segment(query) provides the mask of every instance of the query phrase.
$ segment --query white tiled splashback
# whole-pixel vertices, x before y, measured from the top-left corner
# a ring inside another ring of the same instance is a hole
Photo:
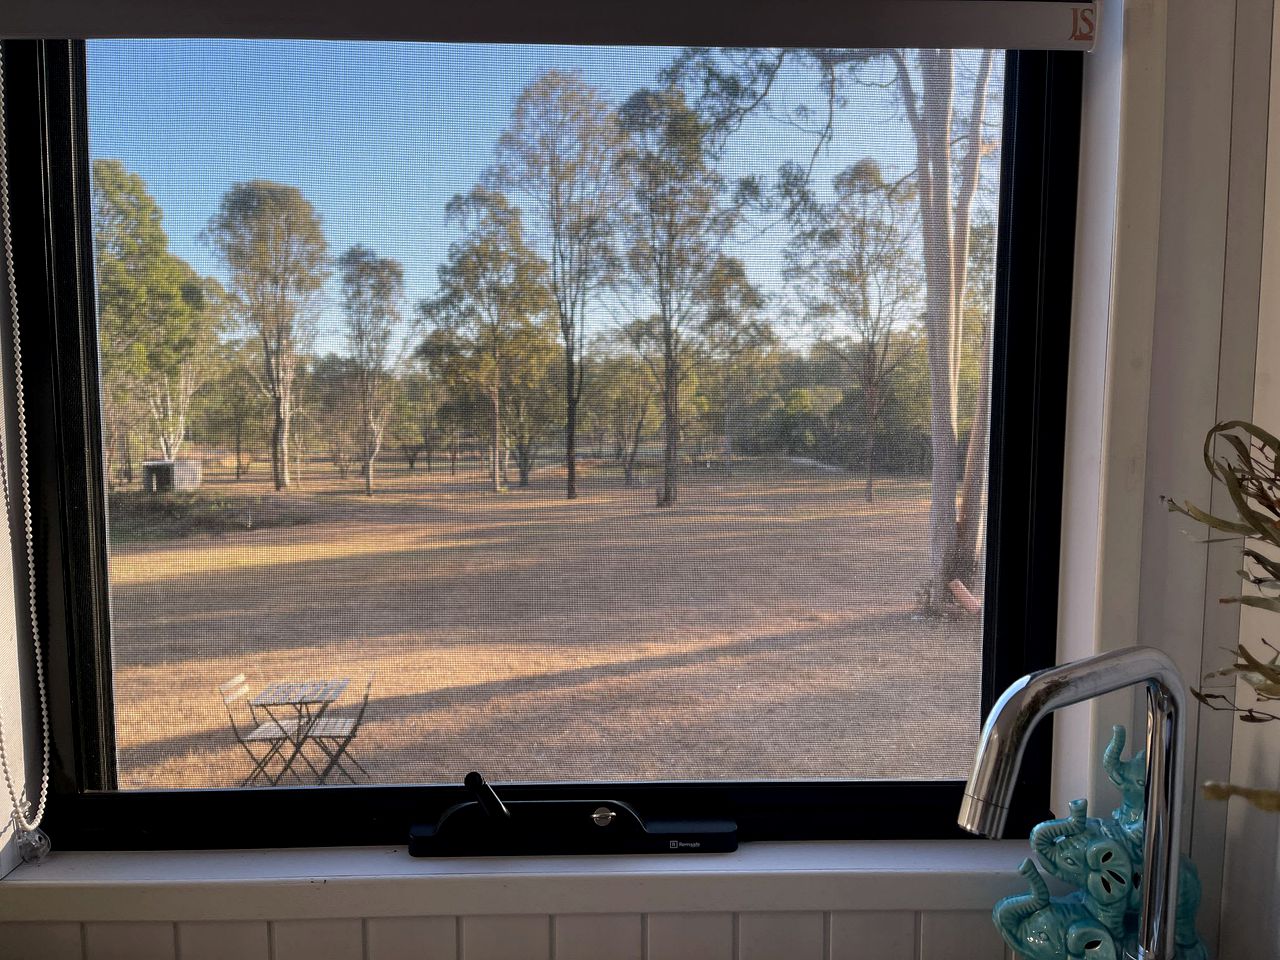
[[[273,921],[25,923],[0,923],[0,960],[1007,960],[1012,957],[997,936],[987,912],[966,911],[902,912],[790,912],[525,915],[399,918],[346,918]]]

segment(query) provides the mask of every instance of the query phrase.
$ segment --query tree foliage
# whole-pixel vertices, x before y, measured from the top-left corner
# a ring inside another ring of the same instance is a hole
[[[396,387],[395,374],[403,349],[404,338],[402,308],[405,291],[404,268],[397,260],[380,256],[361,244],[346,250],[338,259],[343,309],[343,326],[358,411],[362,473],[366,495],[373,495],[375,463],[382,446],[384,432],[395,396]]]
[[[866,500],[873,500],[876,443],[885,406],[890,403],[895,371],[907,359],[910,343],[900,334],[919,317],[920,290],[919,265],[911,246],[909,191],[885,181],[878,165],[868,158],[837,174],[831,201],[814,201],[795,209],[796,230],[786,254],[789,277],[795,282],[798,298],[805,304],[821,346],[842,361],[859,393],[861,422],[865,428]]]
[[[451,245],[446,263],[439,268],[439,291],[435,298],[420,303],[419,310],[431,329],[418,354],[445,380],[468,384],[486,397],[490,408],[490,476],[494,491],[503,490],[502,455],[505,439],[503,420],[504,400],[522,365],[530,361],[528,350],[537,340],[533,332],[537,319],[547,311],[546,267],[525,241],[520,211],[500,193],[484,187],[474,187],[470,193],[453,198],[448,214],[464,231],[462,239]]]
[[[193,399],[210,374],[223,318],[223,296],[217,282],[197,274],[188,263],[171,253],[161,211],[142,179],[117,160],[100,158],[93,163],[93,206],[95,263],[98,279],[98,309],[101,358],[108,387],[103,396],[107,422],[124,420],[125,431],[140,409],[146,412],[151,434],[161,458],[176,459],[187,436]]]
[[[296,187],[262,180],[234,183],[221,199],[219,209],[207,225],[205,236],[221,260],[230,278],[230,305],[234,317],[260,350],[257,374],[258,385],[272,405],[271,455],[274,485],[279,491],[291,485],[289,433],[296,402],[296,382],[301,361],[312,342],[321,293],[329,274],[326,243],[319,215]]]
[[[357,242],[331,262],[320,215],[297,187],[261,179],[228,188],[203,234],[224,268],[225,292],[170,253],[158,207],[141,180],[113,160],[95,164],[95,248],[99,266],[106,447],[128,467],[144,425],[161,455],[175,455],[187,436],[234,447],[237,478],[265,445],[278,491],[291,486],[299,463],[322,454],[344,478],[358,465],[368,494],[392,443],[410,471],[447,449],[452,473],[466,450],[485,444],[489,485],[503,490],[512,458],[524,486],[542,458],[563,455],[567,497],[578,495],[579,457],[611,455],[626,486],[658,466],[658,504],[672,505],[689,464],[742,456],[791,457],[866,475],[868,499],[876,476],[930,476],[928,603],[949,599],[949,582],[978,580],[990,389],[990,298],[995,228],[981,205],[991,56],[944,51],[730,50],[689,49],[657,83],[612,103],[576,71],[548,70],[523,89],[478,184],[446,206],[454,238],[432,294],[408,311],[402,265]],[[911,150],[855,163],[829,181],[813,174],[852,92],[876,85],[899,111]],[[813,145],[812,163],[788,159],[771,189],[755,178],[730,180],[736,136],[757,117],[771,117]],[[785,242],[786,286],[738,256],[768,230]]]
[[[972,427],[965,438],[960,437],[960,383],[964,360],[964,308],[968,295],[972,214],[988,145],[985,137],[988,91],[994,60],[992,51],[979,51],[973,75],[963,90],[957,76],[957,52],[945,49],[863,51],[826,49],[768,50],[727,50],[690,47],[667,71],[668,78],[696,92],[695,104],[720,139],[733,135],[753,112],[769,112],[814,135],[814,158],[834,137],[836,115],[851,85],[871,83],[892,89],[911,129],[915,163],[912,179],[918,208],[925,279],[924,328],[926,332],[930,378],[931,503],[929,528],[931,577],[922,590],[928,607],[949,603],[951,580],[974,585],[979,574],[977,541],[984,505],[989,383],[979,389]],[[776,96],[780,76],[790,67],[813,78],[815,88],[813,101],[782,100]],[[981,376],[988,378],[989,362],[979,362]],[[967,93],[967,103],[958,108],[957,101]]]
[[[580,73],[552,70],[536,78],[519,96],[509,125],[496,144],[496,160],[485,178],[493,188],[519,194],[530,207],[534,245],[547,266],[546,283],[562,342],[564,371],[566,498],[575,499],[578,410],[584,387],[584,355],[589,311],[598,291],[610,280],[613,264],[616,154],[620,138],[611,108],[598,90],[585,82]]]
[[[642,315],[626,327],[626,336],[649,365],[660,385],[664,436],[663,477],[658,506],[672,506],[677,500],[678,451],[681,429],[681,387],[698,341],[710,342],[761,303],[761,297],[748,280],[742,261],[727,256],[723,248],[737,218],[734,210],[722,201],[725,183],[710,161],[708,124],[688,105],[679,89],[643,90],[632,95],[619,110],[619,124],[626,138],[619,159],[619,175],[628,190],[621,219],[627,269],[620,282],[633,297]]]

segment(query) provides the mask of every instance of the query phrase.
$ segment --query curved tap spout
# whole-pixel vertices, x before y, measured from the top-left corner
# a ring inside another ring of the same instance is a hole
[[[1142,909],[1136,960],[1173,960],[1181,807],[1181,784],[1185,735],[1186,689],[1180,675],[1168,655],[1149,647],[1133,647],[1086,658],[1023,677],[1006,690],[987,717],[958,818],[959,826],[972,833],[997,838],[1002,835],[1023,754],[1030,733],[1044,716],[1058,709],[1133,685],[1144,684],[1147,690],[1148,722]]]

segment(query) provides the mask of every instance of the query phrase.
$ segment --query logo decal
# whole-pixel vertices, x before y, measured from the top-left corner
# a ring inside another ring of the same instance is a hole
[[[1096,11],[1092,6],[1072,7],[1072,27],[1071,40],[1091,43],[1095,40],[1096,20]]]

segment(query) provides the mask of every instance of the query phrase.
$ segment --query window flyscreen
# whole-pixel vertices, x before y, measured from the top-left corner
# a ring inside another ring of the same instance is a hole
[[[457,783],[472,768],[497,781],[954,780],[966,776],[979,729],[992,322],[1004,59],[997,51],[702,49],[356,42],[88,41],[89,123],[118,780],[123,789],[348,782]]]

